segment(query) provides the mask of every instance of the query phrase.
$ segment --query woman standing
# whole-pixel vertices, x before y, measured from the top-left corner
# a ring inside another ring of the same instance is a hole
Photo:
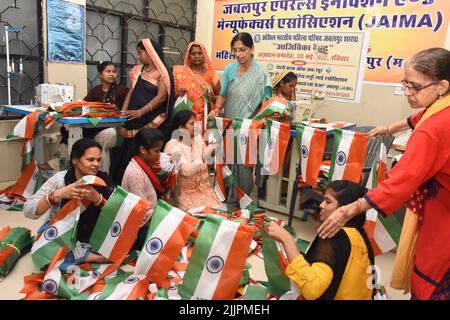
[[[391,214],[406,202],[410,211],[406,214],[395,264],[407,266],[403,276],[403,287],[407,293],[410,287],[412,299],[450,299],[450,247],[448,239],[450,238],[450,131],[448,127],[450,120],[450,51],[442,48],[432,48],[417,53],[408,63],[405,70],[405,76],[402,83],[411,108],[426,108],[417,123],[413,123],[414,130],[407,144],[406,150],[401,159],[389,173],[389,177],[375,188],[369,191],[365,196],[350,204],[337,209],[319,228],[320,236],[324,238],[333,236],[349,219],[371,208],[375,209],[381,214]]]
[[[128,93],[129,89],[122,85],[117,83],[117,67],[113,62],[105,61],[97,65],[98,75],[102,83],[92,88],[84,99],[85,101],[110,103],[115,105],[119,108],[122,108],[125,99]],[[110,150],[117,145],[116,128],[83,128],[83,137],[93,139],[102,146],[102,155],[101,170],[108,173],[110,168]]]
[[[135,148],[134,138],[139,129],[144,127],[159,128],[168,140],[170,132],[166,120],[170,113],[173,106],[173,79],[165,63],[162,49],[156,41],[147,39],[143,39],[137,45],[138,60],[143,64],[134,66],[130,73],[131,84],[132,88],[126,98],[122,109],[124,116],[129,119],[120,129],[120,134],[123,136],[124,140],[117,155],[119,157],[114,161],[112,173],[114,181],[118,184],[121,183],[124,172],[133,155]]]
[[[174,75],[175,93],[178,98],[186,94],[188,99],[194,103],[192,110],[196,117],[196,119],[204,129],[205,107],[207,107],[207,113],[214,109],[214,103],[220,92],[220,81],[218,76],[211,63],[205,48],[201,43],[193,41],[189,44],[186,53],[183,66],[175,66],[173,71]],[[204,104],[206,100],[208,105]]]
[[[177,206],[181,209],[186,211],[190,209],[204,205],[212,207],[221,204],[216,195],[210,183],[209,174],[209,169],[207,163],[208,159],[214,156],[216,145],[210,145],[206,147],[201,134],[195,134],[194,130],[195,118],[195,114],[188,110],[182,110],[175,114],[173,121],[173,127],[174,131],[179,130],[179,135],[175,132],[165,148],[165,153],[173,155],[178,153],[180,157],[179,188],[178,202]]]
[[[231,119],[239,118],[246,119],[253,118],[258,112],[263,102],[272,97],[272,86],[271,79],[266,70],[259,63],[254,60],[254,45],[252,37],[249,33],[243,32],[234,36],[231,42],[231,50],[236,56],[237,61],[227,66],[224,71],[223,80],[221,91],[216,103],[216,108],[210,112],[210,118],[214,119],[217,116],[222,113],[224,117]],[[229,165],[236,180],[237,185],[247,194],[250,195],[254,186],[253,175],[253,168],[244,166],[240,164]],[[230,205],[237,205],[237,198],[236,189],[233,185],[229,190],[227,200]]]

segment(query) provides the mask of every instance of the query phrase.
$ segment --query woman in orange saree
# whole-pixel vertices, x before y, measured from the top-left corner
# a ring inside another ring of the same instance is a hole
[[[201,123],[203,132],[206,127],[205,119],[209,112],[214,108],[214,104],[216,97],[220,92],[220,81],[218,76],[212,65],[205,48],[201,43],[193,41],[189,45],[186,52],[183,66],[178,65],[174,66],[173,72],[174,76],[175,94],[178,98],[186,94],[188,99],[194,103],[193,107],[191,111],[195,114],[197,121]]]

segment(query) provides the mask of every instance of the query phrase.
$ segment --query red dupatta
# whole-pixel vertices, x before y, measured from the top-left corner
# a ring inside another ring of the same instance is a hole
[[[160,194],[164,194],[164,189],[161,185],[160,181],[157,175],[152,169],[141,157],[137,156],[133,156],[133,158],[146,174],[150,180],[153,186]]]

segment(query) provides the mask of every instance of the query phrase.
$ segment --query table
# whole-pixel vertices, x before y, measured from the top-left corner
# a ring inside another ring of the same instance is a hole
[[[106,127],[117,126],[126,121],[127,121],[127,118],[102,118],[100,122],[95,126],[91,124],[87,118],[81,117],[61,117],[55,121],[66,126],[67,124],[69,137],[68,138],[68,153],[70,154],[72,147],[75,142],[83,137],[82,132],[82,128]],[[44,138],[43,140],[44,124],[42,120],[38,124],[38,128],[35,137],[35,155],[37,163],[45,163],[44,154]],[[3,105],[2,108],[5,111],[11,112],[24,115],[27,115],[40,108],[33,105]],[[43,120],[45,115],[41,115],[39,118]]]
[[[288,155],[290,149],[291,158],[286,157],[280,175],[273,175],[268,177],[266,188],[266,195],[265,199],[258,199],[258,206],[288,215],[289,215],[290,208],[293,196],[294,194],[295,203],[300,204],[300,195],[296,192],[293,191],[297,183],[297,170],[300,160],[295,140],[296,134],[296,130],[291,130],[291,138],[289,144],[290,146],[286,154]],[[309,123],[310,126],[326,130],[327,139],[333,138],[333,130],[335,126],[339,127],[346,130],[353,129],[357,125],[353,123],[341,122],[331,122],[327,124]],[[283,176],[285,164],[289,166],[289,173],[288,177]],[[294,215],[301,216],[300,206],[298,205],[294,210]],[[286,198],[282,197],[283,183],[287,185]],[[291,221],[291,216],[290,218],[289,225]]]

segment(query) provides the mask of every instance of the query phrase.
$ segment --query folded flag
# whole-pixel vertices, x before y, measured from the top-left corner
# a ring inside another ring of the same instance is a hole
[[[251,119],[245,119],[235,118],[233,124],[233,125],[237,139],[237,163],[246,166],[255,167],[257,160],[257,149],[259,133],[263,125],[263,122]],[[227,157],[227,161],[229,160]]]
[[[136,275],[145,275],[160,287],[168,288],[170,285],[170,281],[167,277],[168,272],[170,271],[176,261],[178,256],[185,245],[190,235],[199,221],[195,218],[161,200],[159,200],[153,214],[145,243],[137,261],[134,273]]]
[[[0,229],[0,278],[6,277],[11,270],[15,265],[21,256],[29,251],[33,240],[31,236],[31,232],[28,228],[18,227],[12,228],[8,226],[7,227]]]
[[[267,119],[267,128],[268,130],[267,143],[264,147],[264,156],[262,160],[263,166],[266,172],[270,175],[279,174],[282,168],[290,137],[290,125],[287,123],[275,121],[271,119]]]
[[[323,130],[317,129],[310,127],[300,125],[296,127],[297,148],[300,159],[301,171],[300,180],[301,182],[311,186],[316,186],[325,149],[326,139],[326,132]]]
[[[360,182],[362,171],[364,165],[366,154],[367,145],[369,137],[367,133],[361,133],[339,129],[334,129],[334,144],[329,175],[329,182],[337,180],[349,180],[358,183]]]
[[[398,219],[393,215],[385,217],[379,215],[375,209],[372,208],[366,211],[366,220],[364,226],[365,230],[374,252],[375,256],[388,252],[396,247],[399,242],[402,226]],[[374,161],[366,187],[370,189],[376,188],[378,181],[378,177],[383,177],[382,170],[383,172],[383,160],[386,156],[386,149],[383,143],[380,147],[380,162]],[[382,167],[380,171],[380,166]]]
[[[255,117],[256,120],[262,120],[268,117],[273,116],[280,118],[289,116],[289,109],[288,104],[290,103],[286,100],[278,97],[273,97],[263,103],[260,110],[256,116]]]
[[[126,256],[133,244],[144,216],[149,205],[148,201],[128,192],[118,185],[114,192],[110,197],[102,210],[95,226],[89,242],[93,249],[100,254],[111,261],[116,264],[120,264]]]
[[[240,282],[247,258],[247,254],[252,240],[253,233],[255,228],[250,226],[212,217],[208,217],[202,227],[200,234],[196,240],[192,255],[182,283],[179,288],[179,293],[183,299],[204,299],[208,300],[225,299],[233,299]]]

